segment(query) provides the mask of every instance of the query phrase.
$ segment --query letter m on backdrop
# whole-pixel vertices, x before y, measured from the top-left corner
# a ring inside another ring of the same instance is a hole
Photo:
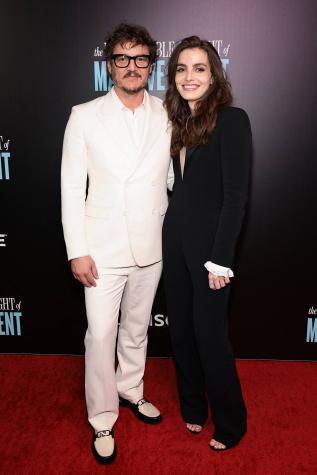
[[[317,318],[308,318],[307,325],[307,329],[306,342],[317,342]]]
[[[95,60],[94,65],[94,71],[95,87],[95,91],[106,91],[107,89],[107,77],[106,62],[104,61],[100,62]]]

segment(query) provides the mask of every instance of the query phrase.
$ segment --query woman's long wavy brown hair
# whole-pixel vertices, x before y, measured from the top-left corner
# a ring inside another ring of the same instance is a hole
[[[176,157],[183,146],[187,148],[200,144],[205,144],[208,140],[208,136],[215,128],[219,110],[232,102],[231,86],[225,76],[220,58],[216,50],[210,42],[199,38],[198,36],[190,36],[180,41],[175,47],[171,55],[168,65],[168,87],[164,104],[172,125],[171,152],[172,157]],[[182,98],[176,87],[175,78],[179,55],[184,50],[191,48],[199,48],[206,51],[209,62],[213,80],[208,90],[200,100],[196,104],[195,113],[193,116],[189,107],[187,101]]]

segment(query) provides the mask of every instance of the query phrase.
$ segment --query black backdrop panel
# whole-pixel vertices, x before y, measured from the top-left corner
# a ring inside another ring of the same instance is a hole
[[[102,95],[109,85],[102,75],[104,65],[99,54],[105,33],[123,20],[145,25],[157,40],[161,56],[150,87],[152,93],[164,98],[164,75],[166,63],[174,42],[190,34],[199,34],[215,43],[233,86],[235,104],[246,109],[251,119],[254,139],[254,156],[251,197],[239,247],[231,303],[231,333],[236,356],[248,358],[317,359],[317,332],[316,261],[316,135],[314,122],[316,70],[314,59],[316,55],[317,5],[313,0],[296,1],[226,0],[220,2],[203,0],[182,3],[172,0],[167,4],[150,0],[139,3],[123,1],[114,6],[101,0],[52,2],[10,0],[2,3],[1,18],[0,189],[1,195],[0,244],[1,275],[0,300],[0,343],[2,352],[67,353],[82,354],[86,324],[83,291],[71,276],[66,257],[60,221],[60,194],[59,177],[63,134],[71,106]],[[167,357],[170,353],[166,308],[161,284],[153,308],[149,337],[149,355]]]

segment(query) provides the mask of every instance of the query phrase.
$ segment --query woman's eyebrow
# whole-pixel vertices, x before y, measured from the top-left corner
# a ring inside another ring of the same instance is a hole
[[[205,63],[196,63],[192,66],[206,66],[207,68],[207,64]],[[182,63],[177,63],[177,67],[179,66],[186,67],[188,66]]]

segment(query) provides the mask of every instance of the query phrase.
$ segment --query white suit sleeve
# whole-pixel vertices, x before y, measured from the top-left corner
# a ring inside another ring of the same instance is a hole
[[[73,108],[65,131],[63,149],[61,172],[62,223],[68,258],[70,260],[74,258],[84,256],[89,254],[85,231],[85,207],[87,176],[87,152],[83,129],[80,120],[80,113]]]

